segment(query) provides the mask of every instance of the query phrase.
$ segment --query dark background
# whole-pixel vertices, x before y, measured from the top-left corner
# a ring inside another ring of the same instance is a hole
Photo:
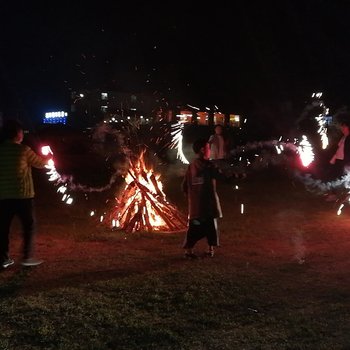
[[[71,90],[99,88],[133,92],[160,92],[170,104],[182,103],[203,106],[217,105],[222,112],[242,114],[268,123],[285,125],[292,119],[298,117],[313,92],[322,91],[327,105],[334,111],[349,103],[348,86],[350,73],[349,40],[350,4],[346,1],[328,0],[282,1],[248,1],[212,2],[208,5],[173,2],[168,4],[109,1],[40,2],[30,1],[2,3],[0,27],[0,109],[4,114],[19,113],[29,120],[40,120],[47,109],[66,109]]]

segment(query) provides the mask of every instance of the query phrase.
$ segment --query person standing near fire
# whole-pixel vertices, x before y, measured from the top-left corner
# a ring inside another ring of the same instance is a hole
[[[210,135],[208,143],[210,144],[210,159],[214,160],[215,161],[221,161],[226,159],[228,155],[228,143],[227,139],[224,134],[224,130],[222,125],[218,124],[217,124],[214,129],[214,134]]]
[[[224,131],[224,127],[220,124],[217,124],[214,129],[214,134],[210,135],[208,142],[210,145],[210,159],[217,168],[219,172],[223,174],[226,180],[231,178],[232,176],[245,178],[246,174],[245,170],[241,164],[233,165],[230,160],[230,153],[232,146],[232,141]]]
[[[19,217],[23,232],[23,259],[21,263],[24,266],[35,266],[41,264],[43,260],[34,259],[34,245],[35,223],[33,210],[34,188],[32,174],[32,167],[39,168],[44,168],[47,163],[47,159],[38,155],[27,145],[22,145],[24,134],[23,128],[20,122],[16,120],[5,120],[1,131],[2,137],[0,145],[0,250],[0,268],[6,268],[14,264],[14,260],[9,257],[9,242],[10,226],[12,221],[15,216]]]
[[[216,181],[220,176],[218,171],[209,159],[210,157],[210,145],[206,139],[199,139],[194,142],[192,147],[196,157],[189,164],[182,183],[182,189],[188,200],[188,227],[183,247],[185,250],[185,257],[190,258],[195,258],[198,256],[194,254],[194,248],[196,243],[203,238],[207,238],[208,247],[206,255],[214,258],[214,247],[219,246],[219,232],[217,223],[217,219],[222,217],[221,207],[218,195],[216,189]]]

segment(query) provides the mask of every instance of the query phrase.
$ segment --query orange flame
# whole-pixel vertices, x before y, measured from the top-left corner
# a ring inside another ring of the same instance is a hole
[[[147,168],[144,158],[145,150],[135,162],[130,161],[129,169],[125,179],[125,187],[121,194],[117,199],[117,205],[114,210],[110,219],[112,223],[111,226],[117,228],[125,230],[126,232],[145,231],[177,231],[186,229],[187,220],[177,209],[177,208],[167,201],[160,178],[160,174],[155,174],[153,170]]]

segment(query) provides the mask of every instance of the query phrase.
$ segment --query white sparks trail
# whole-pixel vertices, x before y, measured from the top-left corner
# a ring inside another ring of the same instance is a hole
[[[324,111],[314,118],[317,122],[319,127],[317,131],[321,138],[322,149],[326,149],[328,147],[329,143],[327,132],[328,132],[327,124],[328,126],[327,119],[328,115],[329,117],[329,109],[325,107],[325,106],[322,100],[321,101],[322,93],[321,92],[317,93],[313,93],[311,98],[316,98],[316,104],[317,102],[322,109]]]
[[[181,162],[185,164],[189,164],[189,162],[185,156],[183,152],[183,134],[184,124],[179,122],[174,124],[171,127],[172,131],[171,132],[172,138],[170,146],[170,148],[176,148],[177,150],[177,157]]]

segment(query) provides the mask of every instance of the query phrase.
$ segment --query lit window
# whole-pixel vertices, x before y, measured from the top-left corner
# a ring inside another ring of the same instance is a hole
[[[108,93],[102,92],[101,95],[101,99],[104,100],[108,100]]]

